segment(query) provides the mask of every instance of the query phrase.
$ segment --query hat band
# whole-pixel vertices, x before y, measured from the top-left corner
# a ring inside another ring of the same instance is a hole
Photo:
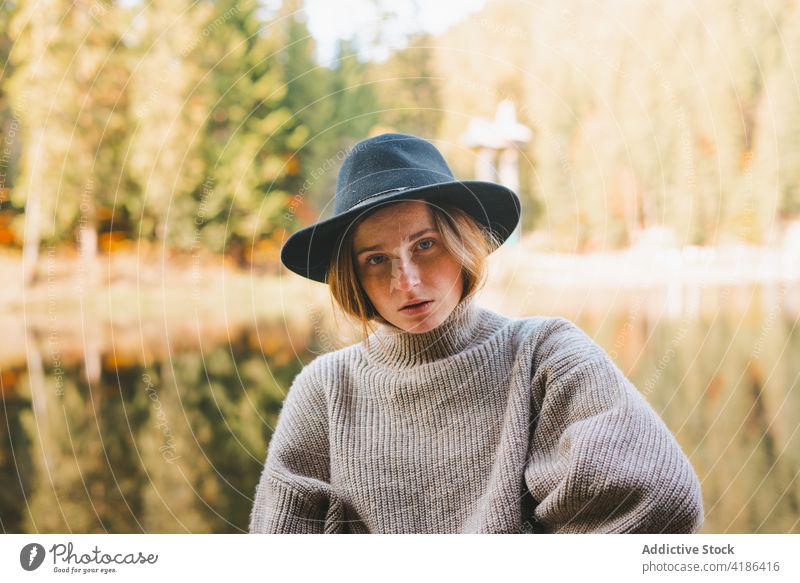
[[[394,188],[382,191],[368,196],[357,203],[348,209],[347,208],[347,212],[365,205],[373,199],[380,196],[385,196],[406,190],[410,187],[404,186],[405,187]]]

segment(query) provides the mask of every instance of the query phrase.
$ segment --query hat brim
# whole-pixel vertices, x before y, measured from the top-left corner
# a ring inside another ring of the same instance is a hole
[[[449,203],[465,211],[495,235],[501,243],[509,237],[518,224],[520,215],[520,199],[511,189],[496,183],[479,181],[453,181],[392,193],[363,204],[343,213],[300,230],[287,239],[281,250],[281,261],[290,270],[299,275],[326,284],[327,271],[341,233],[356,220],[376,207],[392,202],[413,199],[425,200],[435,204]]]

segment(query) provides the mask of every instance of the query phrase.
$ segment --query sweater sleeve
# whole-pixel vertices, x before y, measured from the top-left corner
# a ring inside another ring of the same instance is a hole
[[[665,424],[603,350],[572,322],[562,318],[553,318],[547,322],[534,350],[532,389],[534,420],[529,454],[524,474],[529,491],[536,502],[534,519],[548,531],[560,533],[688,533],[697,531],[703,523],[703,508],[699,481],[689,461]]]
[[[319,533],[336,532],[342,522],[342,508],[330,485],[330,461],[329,457],[327,399],[309,364],[295,379],[284,402],[277,425],[269,446],[266,462],[257,489],[250,520],[250,533]]]

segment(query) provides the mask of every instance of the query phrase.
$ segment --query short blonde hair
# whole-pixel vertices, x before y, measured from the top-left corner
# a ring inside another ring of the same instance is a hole
[[[462,267],[463,288],[461,301],[468,299],[480,290],[485,283],[487,272],[487,257],[503,243],[488,229],[479,223],[470,215],[456,206],[444,203],[436,204],[424,201],[432,211],[435,225],[441,236],[444,248],[459,261]],[[330,262],[326,279],[333,300],[345,314],[353,318],[360,323],[364,339],[367,339],[369,332],[368,324],[372,321],[387,323],[373,306],[359,280],[353,256],[353,244],[356,228],[370,214],[367,213],[352,224],[340,237]]]

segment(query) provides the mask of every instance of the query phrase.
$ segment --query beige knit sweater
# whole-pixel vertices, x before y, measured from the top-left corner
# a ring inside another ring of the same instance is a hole
[[[316,358],[296,377],[286,399],[269,450],[252,511],[250,531],[261,533],[345,533],[694,532],[703,524],[702,500],[697,476],[667,427],[602,349],[568,319],[547,317],[507,318],[468,301],[460,303],[443,324],[428,333],[410,334],[387,324],[371,336],[369,348],[363,342]]]

